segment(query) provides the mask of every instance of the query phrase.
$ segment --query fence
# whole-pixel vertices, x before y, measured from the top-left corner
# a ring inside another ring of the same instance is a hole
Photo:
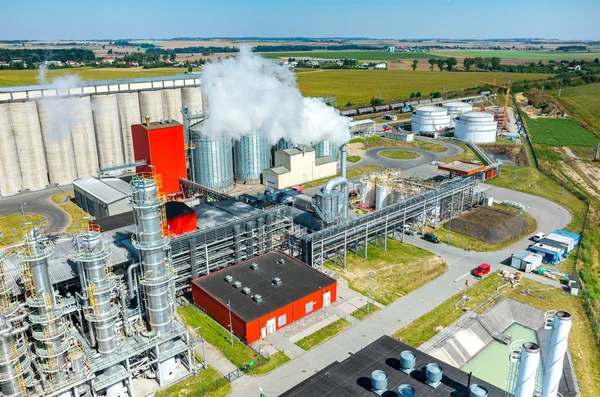
[[[551,171],[540,165],[536,154],[531,142],[529,134],[519,107],[516,104],[513,92],[513,101],[517,110],[519,117],[523,122],[523,128],[525,132],[525,138],[532,154],[536,168],[549,177],[561,185],[580,199],[586,202],[587,206],[581,233],[581,239],[577,251],[574,267],[575,278],[580,288],[581,294],[584,301],[587,313],[592,325],[597,342],[600,343],[600,323],[594,310],[593,301],[589,298],[584,285],[580,277],[578,268],[582,247],[583,240],[585,235],[591,203],[589,196],[574,185],[569,177],[565,174],[561,172],[563,176],[563,180],[561,180]]]

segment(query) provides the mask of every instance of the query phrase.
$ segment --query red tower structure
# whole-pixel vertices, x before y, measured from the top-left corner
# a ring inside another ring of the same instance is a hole
[[[136,161],[145,160],[147,165],[137,167],[137,173],[150,172],[158,174],[162,176],[162,186],[161,191],[170,196],[176,195],[181,191],[178,179],[187,177],[185,145],[184,138],[184,130],[183,125],[178,122],[173,120],[169,121],[151,122],[147,119],[146,124],[137,124],[131,126],[134,149],[134,154]]]

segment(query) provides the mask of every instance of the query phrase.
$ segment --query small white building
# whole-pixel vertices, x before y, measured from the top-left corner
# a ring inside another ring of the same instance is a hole
[[[541,255],[525,250],[519,251],[511,257],[511,266],[515,268],[524,272],[531,272],[536,270],[542,265],[542,261],[543,257]]]
[[[388,52],[395,53],[396,51],[397,50],[395,46],[389,46],[387,49]]]
[[[414,141],[414,133],[401,131],[392,131],[394,130],[385,132],[384,137],[390,139],[397,140],[403,142],[410,142]]]
[[[386,70],[387,68],[387,63],[383,62],[379,62],[381,63],[377,63],[374,67],[376,69],[382,70]]]
[[[264,184],[269,188],[281,189],[336,175],[337,173],[337,161],[334,157],[327,156],[316,158],[316,151],[310,146],[300,146],[296,148],[281,150],[275,152],[275,167],[263,171]]]

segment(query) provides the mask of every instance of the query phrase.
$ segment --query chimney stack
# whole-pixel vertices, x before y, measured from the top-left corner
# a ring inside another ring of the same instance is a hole
[[[559,383],[561,379],[563,371],[563,365],[564,357],[567,351],[568,340],[568,336],[572,325],[571,316],[568,312],[560,311],[555,314],[552,326],[553,329],[550,342],[549,350],[545,364],[542,389],[541,397],[556,397],[558,392]]]
[[[534,393],[536,384],[536,375],[540,360],[540,350],[538,344],[531,342],[526,342],[521,346],[519,370],[517,377],[517,383],[514,392],[514,397],[532,397]]]
[[[145,117],[145,124],[148,128],[150,125],[150,118],[149,114],[146,114]]]

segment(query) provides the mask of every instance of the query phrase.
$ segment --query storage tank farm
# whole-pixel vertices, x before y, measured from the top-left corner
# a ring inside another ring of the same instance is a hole
[[[67,185],[75,180],[100,173],[114,175],[135,170],[135,159],[130,125],[144,123],[146,113],[154,123],[169,118],[183,123],[182,108],[186,107],[195,113],[203,111],[203,104],[199,74],[90,82],[75,81],[68,87],[53,84],[0,88],[0,171],[0,197],[15,195],[21,190],[40,190],[54,184]],[[103,168],[114,168],[105,172]]]
[[[447,110],[441,107],[435,106],[423,106],[416,109],[416,110],[412,117],[411,124],[411,128],[413,132],[437,132],[442,131],[449,127],[451,117]]]
[[[473,110],[473,106],[468,103],[457,101],[453,102],[448,102],[443,104],[442,107],[446,109],[450,116],[450,122],[449,127],[451,128],[455,127],[455,120],[462,114]]]
[[[455,138],[459,140],[476,143],[492,143],[496,141],[496,136],[498,127],[493,114],[484,111],[478,112],[473,111],[464,113],[456,120],[455,134]]]
[[[235,140],[234,147],[234,160],[235,182],[245,184],[259,184],[261,181],[261,177],[263,170],[271,167],[272,163],[272,146],[265,137],[261,136],[260,132],[254,131],[250,133],[242,135],[239,139]]]
[[[380,174],[371,174],[363,178],[359,181],[358,188],[359,195],[358,200],[358,207],[371,210],[378,210],[420,194],[433,188],[426,185],[421,182],[417,183],[402,177],[400,170],[388,170]]]

